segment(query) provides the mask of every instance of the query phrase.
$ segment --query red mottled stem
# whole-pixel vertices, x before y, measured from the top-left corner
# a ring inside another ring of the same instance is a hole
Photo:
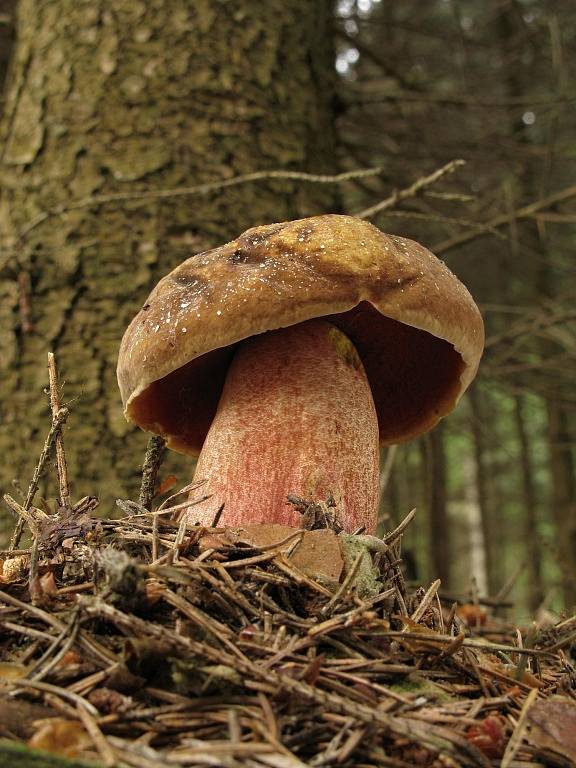
[[[225,504],[219,525],[239,526],[243,524],[270,523],[299,526],[301,517],[285,500],[289,493],[319,502],[333,496],[344,529],[350,532],[363,525],[369,533],[375,532],[378,501],[379,444],[377,417],[369,384],[355,348],[346,336],[334,326],[323,320],[314,320],[251,338],[241,344],[230,367],[217,412],[199,457],[194,480],[207,479],[201,492],[211,494],[211,499],[190,509],[190,521],[210,524],[218,507]]]

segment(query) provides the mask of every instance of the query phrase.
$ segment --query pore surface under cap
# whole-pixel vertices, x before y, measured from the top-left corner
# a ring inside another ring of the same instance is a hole
[[[467,290],[442,262],[414,241],[385,235],[370,223],[348,216],[329,215],[252,228],[230,243],[190,258],[160,281],[124,335],[119,358],[118,378],[127,417],[145,429],[165,435],[173,448],[193,454],[199,451],[214,414],[234,349],[243,338],[324,316],[345,332],[359,351],[371,386],[379,420],[381,442],[390,443],[408,439],[430,428],[452,408],[475,375],[483,347],[484,336],[481,315]]]

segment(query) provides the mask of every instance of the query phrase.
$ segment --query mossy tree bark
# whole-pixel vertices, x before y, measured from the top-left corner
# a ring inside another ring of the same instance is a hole
[[[3,108],[2,97],[2,92],[10,57],[13,41],[14,23],[14,19],[16,0],[0,0],[0,116]]]
[[[333,69],[329,0],[270,0],[266,3],[189,0],[21,0],[12,70],[0,132],[0,226],[2,246],[0,296],[0,485],[5,489],[15,476],[26,483],[48,425],[46,353],[54,349],[65,384],[63,402],[75,398],[65,438],[75,497],[93,492],[109,499],[136,492],[146,437],[125,423],[115,380],[116,355],[122,332],[156,280],[184,258],[228,239],[250,225],[323,212],[331,207],[331,192],[325,187],[273,181],[222,190],[208,195],[70,207],[75,200],[117,193],[182,187],[264,169],[332,170],[333,149],[331,104]],[[65,209],[20,237],[29,223],[42,212]]]

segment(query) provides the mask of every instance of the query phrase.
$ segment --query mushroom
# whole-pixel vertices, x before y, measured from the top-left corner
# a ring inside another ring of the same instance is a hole
[[[481,314],[467,290],[442,262],[417,242],[384,234],[368,222],[344,215],[327,215],[251,228],[231,243],[189,258],[160,281],[126,331],[119,351],[118,378],[127,419],[148,431],[164,436],[170,448],[198,457],[195,479],[203,479],[209,500],[191,508],[191,519],[209,525],[217,508],[224,504],[221,525],[274,523],[298,527],[301,515],[285,501],[288,494],[329,502],[346,532],[362,528],[373,534],[377,523],[379,446],[406,441],[430,429],[453,408],[475,375],[483,349],[484,334]]]

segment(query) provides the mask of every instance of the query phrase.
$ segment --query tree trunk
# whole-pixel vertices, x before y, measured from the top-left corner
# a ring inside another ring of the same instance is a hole
[[[452,559],[451,542],[451,533],[447,509],[447,472],[444,445],[444,425],[441,423],[425,437],[427,467],[429,508],[429,555],[432,573],[432,578],[441,578],[443,589],[450,590],[451,586],[451,563]]]
[[[557,379],[552,373],[544,395],[548,424],[548,447],[551,485],[550,494],[551,517],[556,527],[558,560],[562,593],[567,609],[576,605],[576,582],[572,575],[576,553],[576,485],[574,479],[574,434],[570,427],[570,417],[573,383],[568,377]],[[522,245],[525,252],[528,247],[538,258],[533,260],[535,274],[525,271],[521,284],[532,287],[531,303],[545,305],[554,303],[565,291],[563,270],[558,268],[558,253],[550,248],[545,224],[537,221],[527,221],[522,228]],[[542,161],[525,161],[523,186],[533,200],[544,197],[549,193],[548,187],[556,149],[558,112],[554,112],[548,124],[547,151]],[[512,4],[500,15],[500,31],[504,56],[510,41],[518,32],[522,17],[516,4]],[[532,84],[531,77],[520,67],[509,67],[508,72],[508,90],[511,98],[526,98]],[[535,340],[542,361],[541,366],[544,370],[548,359],[553,358],[557,350],[557,340],[545,337]],[[563,69],[558,63],[553,68],[557,81],[555,85],[560,95],[567,89]],[[519,140],[529,146],[535,141],[526,126],[519,122],[516,132]],[[553,15],[550,19],[550,30],[557,19]],[[570,274],[571,266],[568,261],[566,274]]]
[[[165,0],[149,3],[132,0],[21,0],[12,74],[0,130],[2,281],[0,285],[0,451],[0,483],[5,489],[14,476],[27,483],[48,425],[46,353],[54,349],[65,385],[62,401],[72,403],[66,445],[75,497],[96,492],[108,500],[136,493],[146,437],[125,423],[115,377],[116,356],[122,332],[158,278],[187,257],[229,239],[251,225],[322,212],[332,205],[328,188],[269,180],[201,195],[74,205],[88,198],[189,186],[268,168],[328,171],[333,157],[332,98],[333,61],[329,0],[270,0],[266,3]],[[189,476],[188,461],[173,461],[183,483]],[[42,220],[35,218],[46,211],[61,211]]]
[[[499,541],[503,538],[502,521],[495,519],[489,487],[489,474],[487,464],[487,448],[484,430],[487,423],[481,398],[477,388],[473,386],[469,392],[469,399],[472,415],[472,430],[474,450],[476,496],[481,518],[488,592],[491,596],[496,595],[502,584],[501,564],[498,557]]]
[[[572,610],[576,605],[576,585],[574,575],[574,566],[576,555],[576,487],[574,462],[572,453],[573,442],[569,426],[569,411],[558,402],[548,398],[547,403],[548,411],[549,456],[552,485],[551,501],[553,510],[553,517],[556,525],[558,560],[560,571],[560,581],[566,609]]]
[[[466,547],[455,549],[455,556],[467,563],[466,577],[471,587],[475,587],[476,593],[483,596],[489,594],[489,588],[486,557],[486,548],[482,509],[480,507],[477,481],[478,477],[477,466],[472,455],[467,452],[462,455],[461,469],[463,484],[463,498],[461,503],[453,505],[456,517],[466,523]]]
[[[518,394],[515,398],[515,416],[518,438],[520,446],[520,464],[522,479],[524,517],[523,522],[524,536],[527,554],[527,567],[529,583],[528,594],[528,602],[531,610],[535,611],[542,604],[544,597],[544,591],[542,571],[542,547],[538,532],[538,516],[533,464],[530,441],[526,424],[524,409],[524,399]]]

